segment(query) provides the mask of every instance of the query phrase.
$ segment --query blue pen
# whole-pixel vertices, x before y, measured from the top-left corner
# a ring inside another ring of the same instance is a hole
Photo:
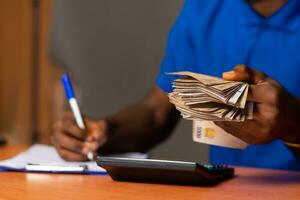
[[[65,91],[66,97],[67,98],[72,111],[76,122],[79,128],[83,130],[85,129],[85,125],[75,96],[70,78],[67,74],[63,74],[62,79],[63,86]],[[88,152],[87,156],[89,160],[93,160],[94,156],[92,151],[91,151],[89,152]]]

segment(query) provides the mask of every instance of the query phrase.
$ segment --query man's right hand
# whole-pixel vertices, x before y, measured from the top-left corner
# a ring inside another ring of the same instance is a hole
[[[86,130],[83,130],[78,127],[73,116],[72,112],[66,111],[63,115],[60,120],[57,121],[54,126],[54,132],[52,136],[52,142],[60,156],[64,159],[70,161],[83,161],[87,160],[87,152],[92,151],[96,156],[98,148],[102,145],[107,141],[107,124],[105,120],[94,121],[89,119],[84,119],[86,127]]]

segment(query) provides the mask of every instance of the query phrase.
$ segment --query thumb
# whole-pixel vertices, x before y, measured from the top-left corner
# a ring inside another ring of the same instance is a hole
[[[251,69],[245,65],[241,64],[240,65],[236,65],[232,71],[222,73],[223,79],[233,81],[239,81],[246,82],[250,84],[256,84],[263,81],[267,76],[263,73],[259,71]]]

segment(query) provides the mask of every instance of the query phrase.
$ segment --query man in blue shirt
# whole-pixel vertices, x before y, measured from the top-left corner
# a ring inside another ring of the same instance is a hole
[[[236,150],[218,147],[211,147],[210,152],[211,163],[217,163],[272,168],[300,170],[300,125],[300,102],[297,98],[300,94],[300,59],[298,55],[300,43],[300,0],[294,0],[197,0],[187,0],[169,35],[166,54],[156,81],[157,85],[142,101],[108,118],[95,121],[86,119],[89,135],[77,128],[71,113],[67,113],[56,123],[53,138],[53,143],[62,157],[68,160],[85,160],[88,151],[92,150],[104,153],[108,152],[112,153],[128,151],[144,151],[166,138],[171,132],[179,118],[179,114],[169,102],[164,92],[171,92],[171,83],[174,77],[165,74],[167,72],[182,71],[192,71],[217,76],[223,75],[224,79],[249,82],[251,86],[249,99],[256,103],[253,120],[248,120],[242,123],[230,122],[218,122],[217,125],[252,145],[245,150]]]

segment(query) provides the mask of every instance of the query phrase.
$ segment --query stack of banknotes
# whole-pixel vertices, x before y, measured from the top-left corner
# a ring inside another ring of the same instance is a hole
[[[169,93],[169,101],[174,104],[184,118],[189,120],[193,120],[193,140],[197,142],[226,147],[233,148],[243,149],[247,148],[248,144],[217,126],[213,121],[228,121],[241,122],[253,118],[253,102],[247,101],[249,86],[247,83],[241,82],[229,81],[207,75],[189,72],[174,72],[169,75],[180,75],[179,78],[173,81],[173,92]]]
[[[180,78],[173,80],[173,92],[169,93],[169,99],[181,113],[183,118],[191,120],[227,121],[234,121],[239,122],[253,118],[253,102],[246,101],[249,88],[249,84],[243,82],[229,81],[215,77],[191,72],[174,72],[169,75],[180,75]]]

